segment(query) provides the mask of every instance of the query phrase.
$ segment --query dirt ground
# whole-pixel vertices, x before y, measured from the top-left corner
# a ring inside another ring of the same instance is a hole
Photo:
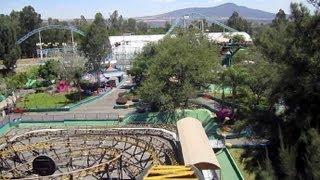
[[[44,58],[41,62],[40,58],[30,58],[26,59],[20,59],[18,60],[16,66],[17,64],[16,72],[23,72],[27,71],[31,68],[37,66],[38,66],[42,63],[50,59],[59,59],[57,58]],[[4,62],[0,61],[0,69],[3,69],[4,68],[3,63]]]

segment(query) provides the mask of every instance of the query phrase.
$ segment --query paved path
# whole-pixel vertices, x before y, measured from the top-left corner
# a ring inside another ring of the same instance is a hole
[[[264,139],[257,139],[241,138],[237,138],[235,139],[226,139],[225,142],[227,144],[231,144],[232,146],[241,147],[253,147],[264,146],[268,144],[269,142],[268,140]],[[210,146],[214,149],[225,148],[225,145],[222,140],[212,139],[213,140],[209,140],[209,142]]]
[[[119,93],[121,92],[125,92],[125,90],[115,88],[105,95],[89,103],[87,103],[80,105],[80,106],[69,111],[63,112],[57,112],[37,113],[24,113],[32,118],[31,116],[37,117],[42,115],[49,116],[57,116],[70,115],[74,114],[77,115],[87,114],[90,116],[96,114],[112,114],[120,116],[125,116],[134,112],[135,112],[135,108],[121,109],[115,109],[113,108],[114,106]]]
[[[136,110],[134,108],[124,109],[115,109],[113,108],[120,92],[125,92],[125,90],[124,90],[116,88],[112,90],[110,90],[112,91],[96,100],[86,104],[84,104],[68,112],[73,113],[112,113],[122,115],[126,115],[130,113],[132,113]]]
[[[264,139],[257,139],[247,138],[243,137],[245,138],[228,139],[226,139],[226,143],[229,143],[235,146],[248,147],[264,146],[268,144],[269,142],[268,140]]]
[[[221,105],[217,102],[211,99],[200,97],[193,99],[190,101],[196,104],[200,105],[208,109],[213,112],[218,112],[221,107]]]

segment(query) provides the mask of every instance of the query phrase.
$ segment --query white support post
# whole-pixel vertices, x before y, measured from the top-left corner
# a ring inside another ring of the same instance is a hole
[[[205,32],[204,28],[205,30],[204,25],[204,20],[202,18],[201,23],[201,28],[203,29],[201,29],[203,33]]]
[[[40,30],[39,33],[39,37],[40,51],[40,59],[43,60],[43,56],[42,45],[41,32]]]
[[[71,30],[71,34],[72,42],[73,53],[75,53],[75,46],[74,37],[73,30]]]

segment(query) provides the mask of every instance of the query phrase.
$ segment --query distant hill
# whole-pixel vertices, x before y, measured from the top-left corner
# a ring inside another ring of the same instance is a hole
[[[171,22],[173,20],[179,17],[181,17],[187,14],[195,13],[199,13],[205,15],[205,16],[215,18],[216,20],[223,21],[227,20],[232,14],[236,10],[240,15],[248,20],[252,21],[265,22],[270,22],[275,16],[275,14],[256,9],[252,9],[244,6],[239,6],[235,4],[231,3],[227,3],[218,6],[212,7],[190,8],[188,8],[177,10],[159,15],[142,17],[137,18],[135,19],[139,20],[152,24],[156,25],[157,24],[163,24],[167,21]]]

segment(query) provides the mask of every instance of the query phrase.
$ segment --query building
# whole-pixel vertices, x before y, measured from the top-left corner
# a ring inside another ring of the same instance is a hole
[[[165,35],[161,34],[163,35],[133,35],[115,36],[111,36],[109,37],[110,43],[112,47],[112,51],[111,60],[116,61],[117,61],[117,66],[121,69],[128,69],[132,66],[132,61],[135,55],[143,50],[143,47],[147,45],[149,43],[153,43],[157,42],[165,37]],[[230,41],[231,37],[235,36],[236,35],[242,35],[247,43],[251,43],[252,41],[250,35],[245,32],[219,32],[217,33],[206,33],[209,39],[217,43],[226,43]]]

